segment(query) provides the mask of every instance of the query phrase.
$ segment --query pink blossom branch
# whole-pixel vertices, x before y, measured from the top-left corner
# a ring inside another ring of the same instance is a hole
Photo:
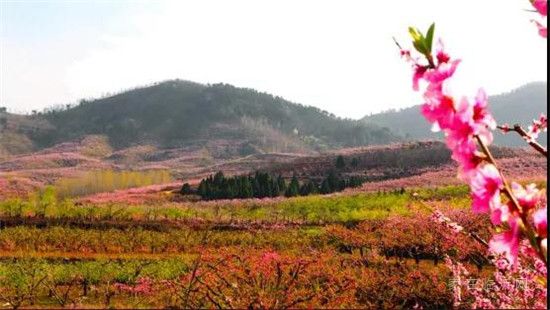
[[[537,142],[518,124],[517,124],[512,127],[505,125],[498,126],[496,127],[505,133],[506,133],[510,131],[513,131],[517,133],[532,147],[537,151],[543,155],[543,156],[548,157],[547,150],[547,149]]]
[[[498,167],[495,159],[487,146],[480,138],[480,137],[476,135],[475,138],[483,152],[486,157],[485,159],[495,167],[498,171],[501,177],[503,186],[502,190],[507,197],[510,201],[514,209],[510,211],[515,211],[519,214],[520,218],[521,227],[524,232],[528,238],[531,244],[536,251],[540,259],[546,264],[547,263],[546,254],[547,253],[543,253],[541,242],[542,240],[536,236],[535,232],[527,218],[527,214],[523,209],[514,195],[508,182],[502,172]]]
[[[451,219],[447,217],[440,211],[428,205],[424,201],[418,200],[423,208],[427,209],[432,213],[433,217],[437,222],[442,223],[445,227],[449,228],[458,233],[462,233],[478,242],[484,246],[488,248],[489,246],[488,242],[475,233],[468,231],[461,226],[457,223],[452,221]]]

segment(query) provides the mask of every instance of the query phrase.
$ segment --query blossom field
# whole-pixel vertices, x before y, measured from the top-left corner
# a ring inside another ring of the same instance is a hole
[[[546,115],[536,116],[531,124],[501,124],[493,118],[486,93],[482,88],[474,97],[459,97],[447,88],[461,64],[435,36],[435,23],[424,32],[414,27],[408,28],[412,43],[405,45],[396,38],[397,52],[412,69],[412,91],[420,92],[424,101],[419,113],[443,135],[443,141],[421,141],[369,147],[344,148],[326,153],[249,155],[212,164],[200,147],[182,155],[184,148],[161,151],[145,145],[114,151],[104,136],[91,136],[78,143],[64,143],[36,153],[6,157],[0,161],[0,308],[48,308],[293,309],[297,308],[438,309],[494,308],[499,309],[547,309],[547,150],[536,138],[548,128]],[[244,176],[258,169],[301,184],[337,170],[338,176],[362,178],[362,185],[336,192],[240,199],[201,199],[196,190],[202,177],[223,170],[232,176]],[[546,38],[547,1],[532,0],[533,34]],[[525,148],[492,147],[494,135],[513,134],[525,141]]]
[[[465,236],[450,235],[438,228],[425,204],[445,208],[447,215],[482,238],[488,238],[492,232],[487,227],[488,218],[474,215],[468,211],[469,198],[465,187],[447,187],[438,189],[418,190],[404,192],[300,197],[292,199],[206,202],[197,204],[168,202],[157,205],[92,204],[75,204],[67,200],[58,201],[48,191],[30,201],[13,199],[0,203],[0,261],[0,298],[8,307],[207,307],[268,307],[273,308],[300,307],[390,307],[437,306],[448,307],[452,305],[451,275],[444,262],[445,253],[450,253],[480,279],[491,270],[483,248],[476,241]]]

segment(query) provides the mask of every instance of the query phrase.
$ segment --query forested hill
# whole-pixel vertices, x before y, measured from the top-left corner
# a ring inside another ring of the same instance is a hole
[[[162,147],[177,147],[199,141],[239,141],[246,148],[245,152],[252,152],[256,149],[268,151],[291,151],[376,144],[385,144],[399,140],[390,130],[358,121],[338,118],[333,115],[319,109],[289,102],[284,99],[250,89],[240,88],[225,84],[206,85],[178,80],[174,80],[121,93],[110,97],[89,101],[81,101],[78,105],[64,109],[51,110],[32,116],[37,119],[44,119],[51,125],[48,130],[39,130],[32,133],[31,138],[39,148],[93,134],[106,135],[115,149],[135,145],[150,144]]]
[[[533,119],[538,118],[541,112],[547,113],[547,83],[543,82],[531,83],[504,94],[489,97],[490,109],[499,124],[507,123],[512,124],[518,123],[522,124],[526,127],[531,123]],[[397,111],[390,111],[365,117],[363,120],[368,123],[390,128],[397,134],[402,136],[409,140],[430,139],[437,138],[438,134],[430,132],[430,126],[421,115],[419,105]],[[524,146],[523,140],[516,135],[512,134],[504,135],[496,132],[495,137],[495,144],[503,146]],[[547,134],[542,134],[539,139],[540,143],[547,144]]]

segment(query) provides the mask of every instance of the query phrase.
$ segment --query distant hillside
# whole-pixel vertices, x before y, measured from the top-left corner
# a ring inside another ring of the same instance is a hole
[[[322,110],[293,103],[268,94],[224,84],[206,85],[176,80],[124,92],[113,96],[91,101],[81,101],[79,105],[63,109],[53,109],[27,117],[38,122],[47,122],[49,126],[42,126],[26,133],[38,149],[48,147],[58,143],[75,140],[88,135],[103,135],[108,137],[111,145],[116,149],[139,145],[153,145],[160,148],[179,147],[195,144],[201,145],[210,141],[219,141],[223,144],[228,144],[243,155],[261,152],[280,152],[291,151],[295,152],[343,147],[390,143],[399,140],[390,130],[358,121],[338,118]]]
[[[519,123],[526,126],[530,124],[534,118],[537,118],[541,112],[547,113],[547,84],[543,82],[531,83],[507,93],[490,97],[490,109],[499,124],[507,123],[512,124]],[[376,124],[380,126],[391,128],[395,133],[404,137],[408,140],[431,139],[441,137],[439,134],[430,132],[430,125],[425,121],[420,113],[420,106],[415,106],[397,111],[391,111],[364,117],[363,121],[370,124]],[[504,135],[496,132],[495,137],[495,144],[503,146],[525,146],[523,140],[516,135],[512,134]],[[547,135],[543,134],[538,140],[546,145]]]

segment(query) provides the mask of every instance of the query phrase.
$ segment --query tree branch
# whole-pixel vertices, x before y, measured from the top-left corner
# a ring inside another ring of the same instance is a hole
[[[520,219],[521,228],[529,240],[531,244],[541,259],[546,265],[547,262],[546,255],[547,254],[543,253],[541,244],[539,238],[537,238],[533,228],[527,218],[527,215],[525,211],[519,203],[517,199],[514,195],[512,190],[502,171],[498,167],[496,161],[485,143],[476,134],[475,138],[478,144],[487,158],[486,160],[495,167],[498,171],[502,180],[503,184],[502,192],[507,196],[511,203],[511,207],[513,207],[512,212],[518,212]]]
[[[543,155],[543,156],[548,157],[547,149],[533,139],[531,137],[519,124],[515,124],[512,128],[505,126],[498,126],[496,127],[506,133],[510,131],[513,131],[517,133],[531,146],[537,151]]]

